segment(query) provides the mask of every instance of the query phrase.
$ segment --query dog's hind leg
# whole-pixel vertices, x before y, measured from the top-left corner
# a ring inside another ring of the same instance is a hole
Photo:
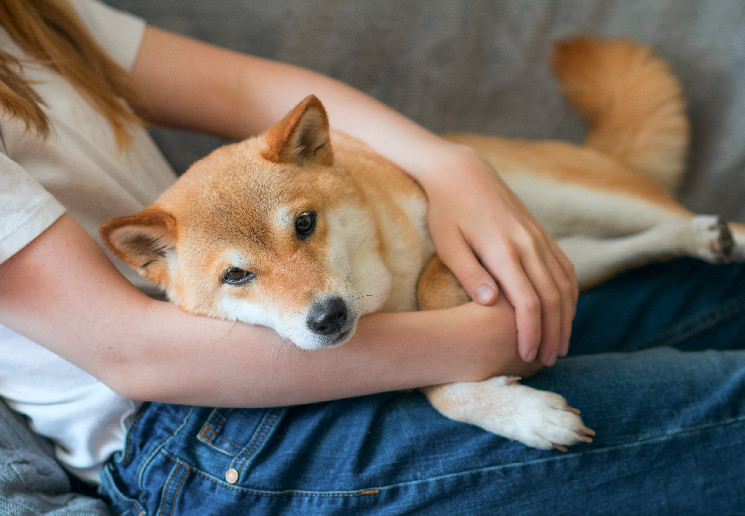
[[[689,219],[662,222],[647,229],[631,235],[612,238],[598,238],[577,236],[560,239],[558,243],[574,265],[580,289],[585,289],[602,281],[623,270],[648,263],[677,257],[690,256],[714,263],[723,263],[733,258],[743,260],[745,256],[742,248],[735,251],[737,245],[727,224],[721,217],[710,215],[699,215]]]

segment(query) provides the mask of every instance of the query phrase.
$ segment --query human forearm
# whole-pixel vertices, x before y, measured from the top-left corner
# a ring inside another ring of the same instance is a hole
[[[478,325],[471,325],[471,334],[464,330],[462,322],[467,319],[474,320],[473,310],[485,310],[477,306],[465,306],[460,308],[434,313],[373,314],[362,319],[354,338],[340,348],[309,351],[301,350],[265,328],[215,321],[183,314],[180,327],[163,327],[154,345],[142,345],[142,356],[129,357],[134,363],[119,368],[122,377],[111,380],[124,395],[134,398],[213,406],[277,406],[313,402],[456,381],[480,380],[497,373],[528,375],[535,370],[535,366],[526,366],[514,351],[514,344],[501,345],[494,336],[502,332],[504,339],[514,339],[514,325],[509,325],[509,308],[504,312],[509,326],[503,331],[498,328],[478,329]],[[194,337],[205,333],[206,327],[209,340],[200,341]],[[162,307],[164,314],[175,307]]]
[[[399,165],[421,184],[429,199],[429,228],[439,256],[455,275],[473,300],[486,305],[495,302],[500,286],[515,309],[518,329],[518,346],[524,359],[531,363],[536,357],[548,366],[567,352],[577,294],[573,267],[546,231],[494,172],[489,165],[473,152],[447,142],[369,96],[321,74],[288,65],[231,52],[148,27],[133,73],[133,81],[149,103],[143,114],[155,123],[206,131],[236,139],[256,134],[282,118],[292,106],[312,92],[320,97],[329,114],[331,126],[364,140],[381,154]]]
[[[516,368],[521,364],[514,350],[514,316],[506,303],[492,307],[470,305],[435,313],[375,314],[362,319],[354,339],[341,348],[307,352],[298,349],[268,329],[189,315],[170,304],[147,299],[118,274],[93,241],[70,219],[65,216],[14,257],[0,265],[0,322],[46,347],[94,375],[125,397],[189,404],[229,406],[263,406],[295,404],[459,380],[476,380],[497,372],[521,373]]]
[[[437,169],[443,155],[448,153],[461,154],[463,149],[447,144],[441,139],[375,99],[345,84],[321,74],[291,65],[225,50],[154,28],[148,27],[133,73],[136,84],[147,104],[139,107],[141,114],[152,123],[207,132],[237,141],[263,131],[284,116],[289,109],[309,94],[315,94],[321,99],[329,113],[332,126],[366,141],[412,174],[424,176],[428,171]],[[411,152],[412,147],[429,149],[427,153]],[[431,167],[422,162],[422,156],[431,156]]]

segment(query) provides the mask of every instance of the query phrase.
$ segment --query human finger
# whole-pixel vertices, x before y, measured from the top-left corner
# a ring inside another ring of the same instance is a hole
[[[521,357],[527,362],[532,362],[537,358],[543,333],[541,299],[537,292],[533,283],[527,274],[520,258],[514,251],[506,249],[496,249],[491,252],[481,254],[481,260],[490,271],[495,271],[496,278],[507,299],[514,308],[516,317],[518,348]]]
[[[484,267],[475,255],[473,250],[461,232],[456,229],[444,234],[438,246],[438,255],[440,259],[452,272],[471,299],[482,305],[490,305],[496,300],[498,293],[498,286],[493,276]]]
[[[537,230],[532,233],[526,232],[500,249],[492,247],[486,252],[478,253],[487,270],[494,274],[508,298],[515,308],[520,332],[519,340],[522,357],[529,360],[537,356],[544,365],[553,365],[558,357],[566,354],[576,305],[577,292],[573,267],[550,237]]]
[[[568,353],[573,323],[576,312],[576,308],[579,292],[574,266],[559,247],[558,245],[552,242],[553,256],[561,271],[555,275],[559,289],[565,296],[562,306],[562,339],[559,356],[566,356]]]
[[[551,253],[538,259],[534,254],[526,257],[524,262],[526,273],[534,287],[540,301],[542,334],[537,356],[541,363],[548,366],[554,365],[564,346],[564,342],[568,339],[568,335],[571,331],[572,311],[571,291],[563,270]]]

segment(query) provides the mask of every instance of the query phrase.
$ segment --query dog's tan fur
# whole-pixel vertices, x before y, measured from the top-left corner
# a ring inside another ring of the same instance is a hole
[[[220,148],[191,167],[159,200],[140,214],[113,219],[100,227],[104,243],[119,257],[166,291],[169,298],[189,312],[268,326],[306,350],[342,344],[352,333],[360,315],[373,311],[397,311],[454,306],[468,299],[454,278],[436,257],[426,228],[426,198],[417,184],[396,166],[350,136],[331,131],[321,102],[311,95],[262,136]],[[553,66],[569,99],[587,117],[592,129],[584,146],[560,142],[532,142],[473,135],[451,135],[450,140],[472,147],[486,158],[551,232],[576,266],[581,287],[587,287],[629,266],[678,255],[693,255],[713,262],[745,258],[742,233],[738,227],[733,240],[728,227],[717,217],[695,216],[670,197],[680,181],[688,143],[688,127],[680,87],[663,62],[651,56],[647,48],[625,41],[599,42],[578,38],[559,45]],[[565,447],[590,437],[580,418],[559,395],[527,388],[504,376],[482,382],[453,384],[424,389],[433,405],[446,415],[540,448]]]

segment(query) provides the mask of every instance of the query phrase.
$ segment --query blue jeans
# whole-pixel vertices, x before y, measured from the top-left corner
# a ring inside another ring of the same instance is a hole
[[[598,432],[595,442],[572,447],[568,452],[536,450],[440,416],[419,392],[389,393],[311,405],[260,410],[234,410],[155,404],[145,405],[132,425],[125,450],[110,461],[104,471],[102,490],[114,511],[123,513],[210,514],[514,514],[734,514],[745,509],[745,313],[745,268],[738,265],[713,267],[687,259],[633,270],[580,297],[572,355],[524,382],[530,385],[559,392],[581,411],[586,424]]]

